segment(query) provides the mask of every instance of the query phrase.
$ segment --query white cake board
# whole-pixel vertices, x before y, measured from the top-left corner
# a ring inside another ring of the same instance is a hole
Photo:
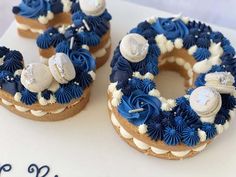
[[[131,176],[140,177],[144,176],[175,177],[208,177],[212,176],[217,177],[230,177],[235,176],[235,170],[236,156],[234,152],[236,148],[236,128],[235,121],[233,121],[230,129],[218,138],[203,152],[194,158],[181,161],[171,161],[163,160],[147,156],[131,148],[124,142],[120,138],[116,133],[111,124],[108,116],[106,92],[108,83],[108,77],[110,72],[109,61],[106,65],[97,71],[97,79],[93,85],[91,100],[85,109],[78,115],[68,120],[52,123],[44,123],[27,120],[19,117],[0,106],[0,164],[7,163],[11,163],[14,169],[9,173],[4,173],[3,176],[20,177],[35,176],[27,173],[28,166],[32,163],[36,163],[39,165],[49,165],[51,169],[49,176],[52,176],[56,174],[60,177],[112,177]],[[119,40],[133,27],[146,17],[154,15],[167,17],[172,14],[116,0],[108,0],[107,2],[109,11],[113,14],[112,29],[112,41],[113,49],[117,45]],[[34,40],[23,39],[16,34],[16,24],[13,22],[1,39],[0,44],[19,50],[22,52],[27,63],[39,61],[38,51]],[[236,47],[236,31],[218,27],[213,28],[222,31],[232,42]]]

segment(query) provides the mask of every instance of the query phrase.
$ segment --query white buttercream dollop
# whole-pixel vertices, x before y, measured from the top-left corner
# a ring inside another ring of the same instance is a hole
[[[145,124],[143,124],[139,126],[138,129],[139,133],[141,134],[145,134],[147,131],[147,125]]]
[[[174,42],[175,48],[180,49],[183,47],[183,39],[179,38],[177,38],[177,40],[176,38]]]
[[[205,131],[204,131],[200,129],[198,129],[198,135],[200,139],[200,142],[202,142],[206,141],[207,136]]]

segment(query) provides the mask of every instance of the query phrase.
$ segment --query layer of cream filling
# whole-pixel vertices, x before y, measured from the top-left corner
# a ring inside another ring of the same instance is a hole
[[[37,117],[41,117],[46,115],[49,114],[57,114],[61,113],[67,109],[68,109],[68,107],[64,107],[56,110],[47,112],[40,110],[34,110],[24,107],[16,105],[15,105],[4,99],[1,99],[2,103],[7,106],[12,106],[17,110],[21,112],[26,112],[30,113],[35,116]],[[72,105],[71,106],[77,105],[76,104],[79,102],[76,102]]]
[[[188,155],[189,153],[194,152],[198,152],[202,151],[207,147],[207,143],[205,143],[202,145],[196,148],[190,149],[192,150],[178,151],[170,151],[154,147],[145,143],[134,137],[128,132],[126,131],[124,127],[121,126],[117,119],[115,114],[113,113],[111,113],[111,118],[110,116],[113,125],[118,128],[120,133],[123,138],[131,140],[135,145],[138,148],[142,150],[150,150],[154,153],[158,155],[163,155],[169,153],[170,153],[176,157],[178,158],[182,158]],[[217,131],[219,135],[221,133],[228,128],[229,124],[229,123],[227,120],[226,123],[223,125],[220,126],[222,127],[218,130]],[[231,118],[235,117],[236,113],[236,109],[232,111],[231,110],[230,116],[231,114]],[[108,107],[111,112],[112,110],[112,105],[109,99],[108,103]]]

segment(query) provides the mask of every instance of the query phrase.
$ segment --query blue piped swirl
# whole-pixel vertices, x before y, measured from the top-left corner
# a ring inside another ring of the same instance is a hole
[[[136,90],[131,93],[130,97],[124,96],[123,95],[121,103],[118,107],[118,110],[121,115],[126,119],[133,124],[137,126],[145,123],[148,119],[149,118],[153,116],[157,116],[161,113],[159,112],[161,104],[160,102],[157,98],[150,96],[139,90]],[[136,109],[140,109],[141,107],[143,110],[144,111],[136,112],[129,112]]]
[[[46,15],[48,10],[49,6],[48,2],[44,0],[22,0],[19,6],[14,8],[18,8],[17,14],[23,16],[23,17],[32,18],[37,18],[41,15]],[[15,12],[17,11],[12,11]]]
[[[176,39],[177,38],[183,38],[189,34],[189,31],[187,27],[182,20],[176,19],[176,20],[172,18],[158,18],[156,22],[155,24],[154,22],[153,28],[160,34],[164,34],[167,39],[172,40]]]
[[[31,105],[37,102],[37,93],[30,92],[29,90],[25,89],[21,91],[21,102],[22,102],[27,105]]]

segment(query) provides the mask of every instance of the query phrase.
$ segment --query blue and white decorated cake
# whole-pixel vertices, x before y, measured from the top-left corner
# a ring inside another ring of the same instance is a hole
[[[127,143],[136,149],[146,154],[165,159],[181,159],[191,157],[203,150],[216,137],[227,129],[231,120],[234,116],[234,111],[236,103],[235,96],[235,79],[236,75],[235,68],[236,64],[235,51],[230,42],[221,32],[213,31],[211,27],[201,22],[198,22],[182,16],[178,16],[168,18],[152,17],[140,23],[127,34],[121,41],[115,51],[111,66],[110,84],[108,90],[108,105],[112,123],[119,134]],[[185,79],[186,93],[175,99],[164,98],[158,90],[158,83],[153,82],[158,74],[160,69],[167,70],[173,70],[180,73]]]

